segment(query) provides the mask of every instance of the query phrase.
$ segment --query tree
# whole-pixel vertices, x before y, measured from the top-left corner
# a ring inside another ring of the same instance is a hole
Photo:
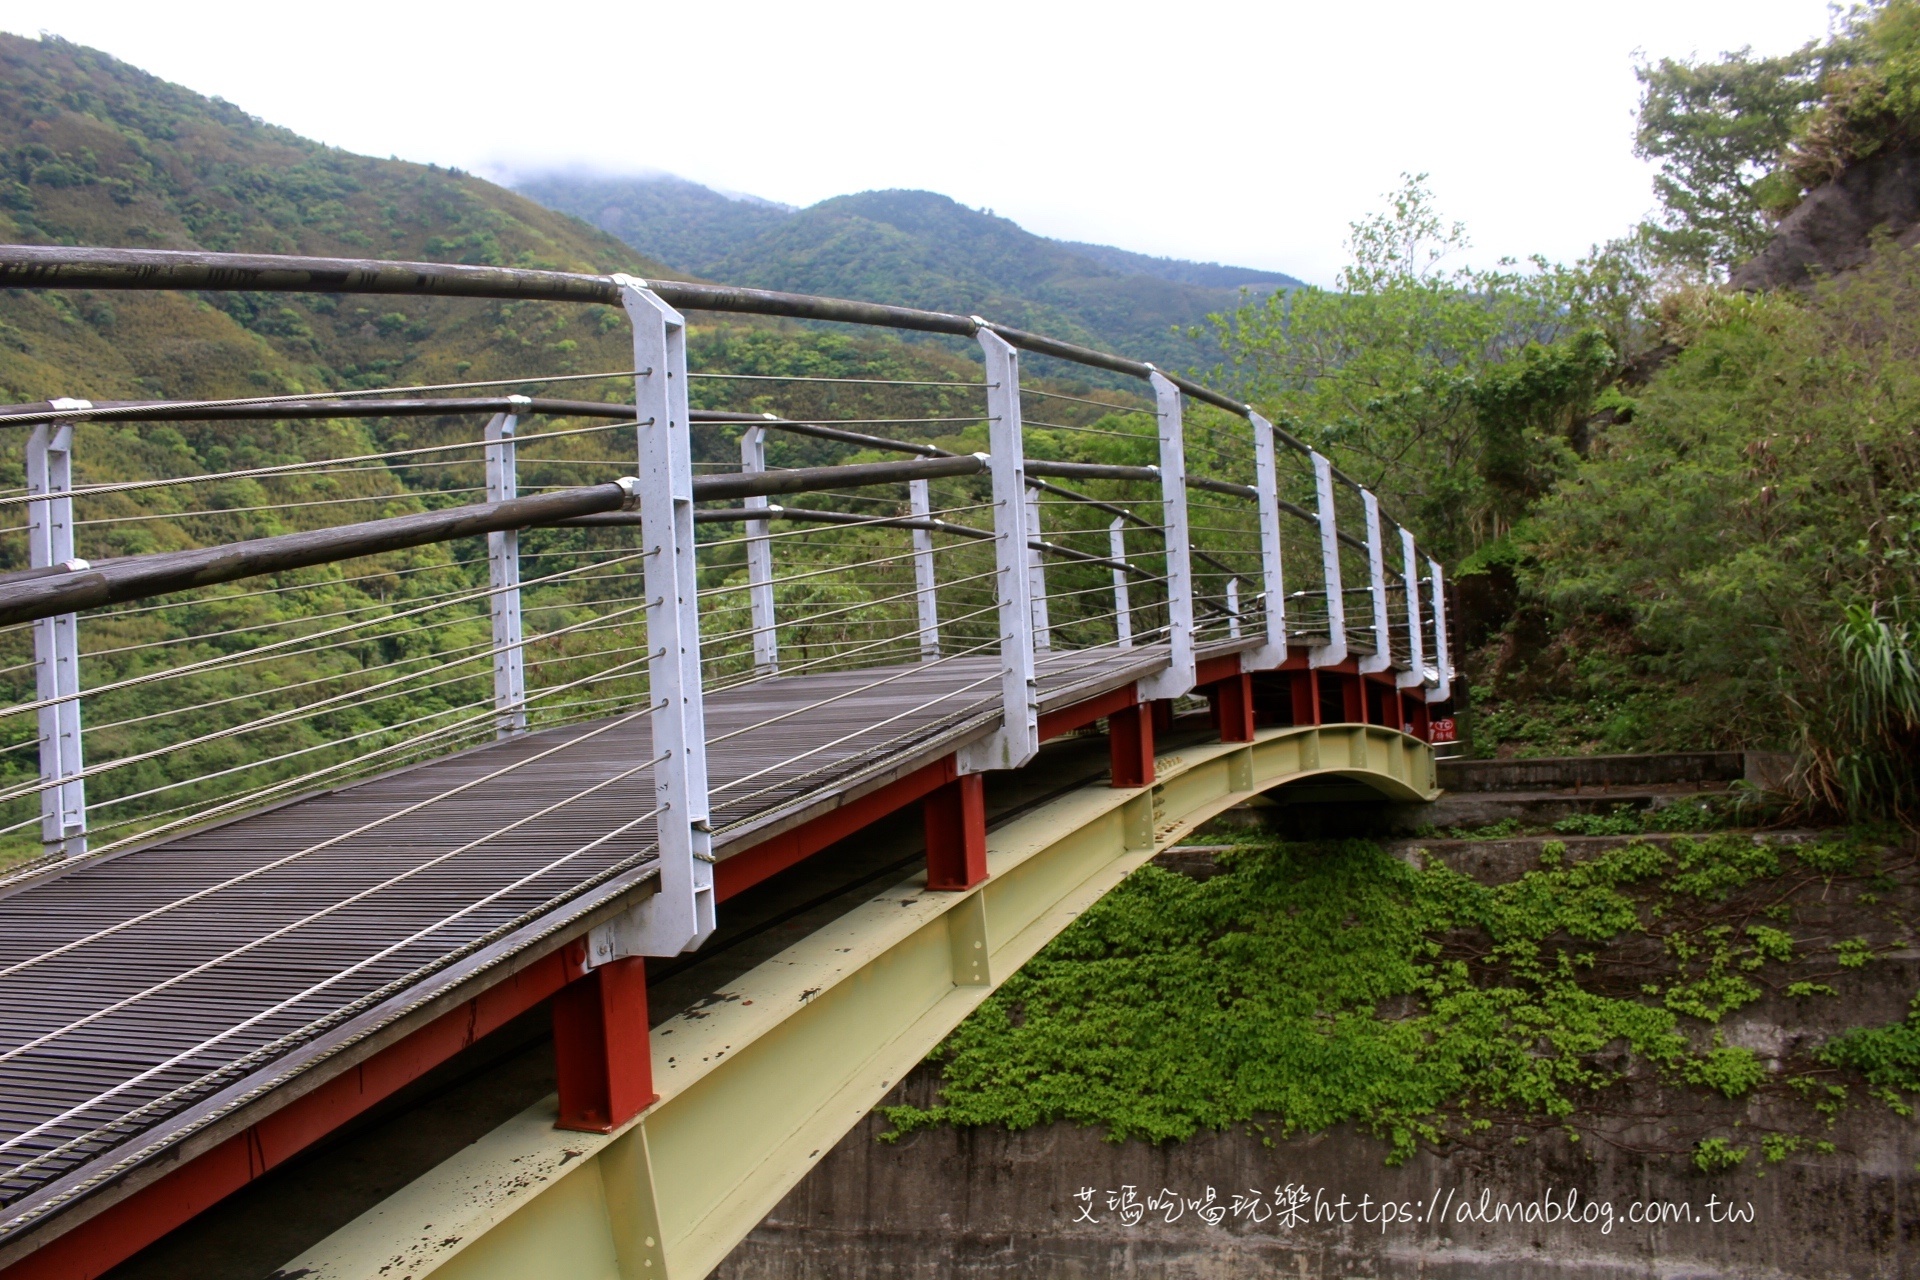
[[[1841,807],[1920,816],[1920,792],[1910,755],[1920,723],[1920,661],[1914,653],[1920,576],[1920,254],[1888,246],[1868,265],[1819,287],[1812,297],[1715,295],[1690,344],[1637,398],[1633,414],[1600,439],[1576,476],[1563,480],[1515,538],[1528,554],[1524,580],[1567,621],[1625,619],[1645,657],[1642,670],[1685,685],[1692,713],[1723,742],[1799,747],[1813,793]]]
[[[1449,263],[1470,245],[1463,226],[1438,214],[1422,175],[1407,175],[1382,211],[1351,224],[1350,260],[1334,289],[1300,288],[1250,302],[1232,314],[1212,318],[1241,393],[1384,497],[1435,549],[1458,557],[1501,535],[1571,459],[1563,443],[1570,423],[1614,361],[1611,347],[1595,333],[1574,353],[1558,345],[1590,327],[1571,273],[1548,268],[1479,270]],[[1527,376],[1502,377],[1496,371],[1514,359],[1526,365]]]
[[[1722,56],[1722,61],[1702,63],[1665,59],[1635,67],[1642,87],[1635,153],[1661,165],[1653,183],[1663,209],[1649,231],[1657,247],[1670,258],[1718,275],[1764,248],[1773,227],[1766,209],[1791,193],[1778,177],[1781,155],[1821,96],[1822,72],[1838,50],[1810,43],[1787,55],[1756,59],[1748,47]]]

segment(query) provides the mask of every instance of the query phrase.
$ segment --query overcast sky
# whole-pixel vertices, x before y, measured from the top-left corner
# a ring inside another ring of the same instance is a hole
[[[1779,52],[1826,32],[1825,0],[1614,0],[1598,5],[1535,0],[1105,3],[932,4],[737,0],[575,0],[569,4],[339,0],[323,5],[203,0],[0,0],[0,29],[59,33],[311,137],[355,151],[467,168],[491,176],[574,165],[621,173],[659,170],[796,205],[876,187],[928,188],[1012,218],[1039,234],[1286,271],[1325,284],[1339,267],[1348,222],[1375,208],[1403,171],[1428,172],[1444,214],[1467,222],[1478,261],[1536,252],[1570,260],[1650,210],[1649,167],[1631,157],[1635,54],[1684,57],[1743,46]]]

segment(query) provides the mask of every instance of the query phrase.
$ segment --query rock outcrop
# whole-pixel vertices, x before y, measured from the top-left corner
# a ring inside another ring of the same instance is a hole
[[[1760,254],[1733,272],[1730,282],[1737,289],[1757,291],[1783,287],[1805,288],[1818,279],[1864,264],[1879,232],[1908,247],[1920,242],[1920,145],[1882,153],[1850,166],[1835,179],[1814,190],[1780,224],[1773,240]]]

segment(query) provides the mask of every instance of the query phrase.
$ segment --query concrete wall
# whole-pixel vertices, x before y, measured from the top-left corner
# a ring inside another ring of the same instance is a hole
[[[1106,1143],[1097,1131],[1056,1124],[1027,1131],[934,1129],[882,1144],[877,1116],[842,1142],[731,1255],[716,1276],[737,1280],[1143,1277],[1147,1280],[1238,1280],[1243,1277],[1419,1277],[1423,1280],[1519,1280],[1536,1277],[1594,1280],[1647,1276],[1756,1280],[1761,1277],[1886,1278],[1920,1274],[1920,1187],[1913,1124],[1880,1113],[1841,1135],[1842,1156],[1793,1158],[1768,1170],[1702,1175],[1684,1157],[1636,1155],[1626,1131],[1611,1145],[1545,1131],[1522,1147],[1507,1139],[1386,1167],[1384,1142],[1348,1129],[1271,1145],[1245,1130],[1203,1134],[1181,1144]],[[1498,1205],[1552,1200],[1564,1209],[1571,1191],[1579,1223],[1461,1221]],[[1166,1209],[1125,1223],[1108,1198],[1125,1187],[1141,1201],[1170,1189],[1186,1201],[1171,1223]],[[1695,1220],[1654,1227],[1624,1221],[1632,1203],[1686,1204]],[[1307,1190],[1307,1221],[1284,1228],[1274,1206],[1289,1185]],[[932,1076],[923,1070],[896,1096],[923,1102],[931,1096]],[[1746,1222],[1704,1220],[1730,1202]],[[1210,1187],[1217,1224],[1201,1220]],[[1261,1202],[1232,1212],[1240,1193]],[[1383,1228],[1380,1202],[1397,1205]],[[1324,1221],[1312,1222],[1315,1198]]]
[[[1612,755],[1496,760],[1450,760],[1439,763],[1439,783],[1448,792],[1533,791],[1576,787],[1628,787],[1682,783],[1723,783],[1746,777],[1746,752],[1689,752],[1683,753]]]
[[[1910,859],[1895,858],[1873,898],[1855,898],[1860,888],[1797,875],[1790,883],[1804,956],[1769,986],[1802,976],[1832,983],[1837,995],[1800,999],[1775,989],[1717,1024],[1724,1043],[1754,1050],[1770,1081],[1738,1102],[1704,1089],[1672,1089],[1644,1064],[1615,1063],[1627,1076],[1575,1116],[1581,1138],[1539,1118],[1509,1117],[1474,1139],[1388,1167],[1386,1142],[1350,1127],[1289,1141],[1241,1127],[1163,1145],[1106,1142],[1099,1131],[1059,1123],[1026,1131],[933,1129],[883,1144],[884,1121],[874,1115],[840,1143],[731,1255],[717,1274],[725,1280],[813,1280],[1143,1277],[1147,1280],[1232,1280],[1255,1276],[1609,1280],[1625,1276],[1736,1280],[1920,1277],[1920,1124],[1857,1092],[1830,1129],[1781,1078],[1813,1068],[1808,1051],[1845,1027],[1898,1021],[1920,983],[1920,953],[1907,929],[1920,907],[1920,883]],[[1541,837],[1498,841],[1415,841],[1394,850],[1410,858],[1414,848],[1488,884],[1510,881],[1540,862]],[[1741,1168],[1708,1175],[1692,1164],[1693,1143],[1711,1133],[1750,1150]],[[1824,940],[1865,935],[1880,955],[1866,967],[1833,970]],[[1483,1221],[1504,1205],[1567,1204],[1571,1192],[1577,1221]],[[1761,1160],[1759,1136],[1771,1132],[1833,1142],[1831,1155],[1805,1148],[1772,1165]],[[934,1104],[938,1072],[924,1065],[892,1092],[889,1103]],[[1123,1214],[1108,1201],[1131,1187],[1137,1203],[1169,1190],[1181,1196],[1180,1210]],[[1215,871],[1206,845],[1159,856],[1159,864],[1202,879]],[[1598,961],[1617,983],[1636,983],[1641,954],[1632,940]],[[1652,1227],[1628,1221],[1633,1205],[1686,1205],[1681,1219]],[[1306,1221],[1287,1224],[1275,1208],[1290,1186],[1308,1193]],[[1625,838],[1570,837],[1567,857],[1589,859]],[[1744,1221],[1710,1220],[1731,1201]],[[1397,1206],[1383,1226],[1381,1202]]]

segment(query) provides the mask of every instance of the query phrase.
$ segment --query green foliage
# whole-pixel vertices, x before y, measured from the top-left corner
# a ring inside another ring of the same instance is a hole
[[[1711,1137],[1697,1142],[1693,1156],[1693,1163],[1703,1173],[1718,1173],[1737,1167],[1745,1161],[1749,1153],[1749,1148],[1732,1146],[1725,1138]]]
[[[1562,633],[1549,656],[1557,680],[1545,688],[1524,688],[1524,696],[1515,697],[1509,672],[1495,683],[1473,685],[1472,744],[1475,754],[1484,758],[1508,755],[1519,758],[1573,754],[1701,749],[1713,745],[1715,726],[1697,713],[1681,689],[1631,656],[1622,656],[1605,636],[1583,626],[1577,617]]]
[[[1467,393],[1480,429],[1480,476],[1507,503],[1500,522],[1509,527],[1559,478],[1571,470],[1575,460],[1568,443],[1578,421],[1584,417],[1604,377],[1612,371],[1616,356],[1600,329],[1584,329],[1549,347],[1530,342],[1516,356],[1485,371]]]
[[[1836,961],[1842,968],[1851,969],[1863,968],[1873,957],[1873,949],[1864,937],[1840,940],[1833,945]]]
[[[1766,1069],[1751,1050],[1739,1047],[1718,1046],[1686,1064],[1682,1074],[1689,1082],[1710,1088],[1730,1099],[1737,1099],[1751,1092],[1766,1076]]]
[[[1833,699],[1834,710],[1844,727],[1848,748],[1834,754],[1832,765],[1838,786],[1857,816],[1877,812],[1920,813],[1920,783],[1913,763],[1920,758],[1920,629],[1910,617],[1912,600],[1896,599],[1883,608],[1879,603],[1848,603],[1831,639],[1839,658],[1839,691]],[[1911,526],[1895,555],[1909,562],[1916,543]],[[1920,495],[1908,495],[1912,517],[1920,517]]]
[[[1815,1055],[1825,1064],[1859,1071],[1874,1088],[1910,1094],[1920,1093],[1920,996],[1916,996],[1905,1021],[1874,1028],[1856,1028],[1830,1039]]]
[[[1518,818],[1508,817],[1493,823],[1471,828],[1456,826],[1448,828],[1443,832],[1435,831],[1430,833],[1454,840],[1491,840],[1504,839],[1525,833],[1527,828]]]
[[[1505,534],[1533,499],[1572,464],[1567,440],[1617,355],[1574,274],[1543,269],[1482,271],[1447,264],[1469,245],[1462,225],[1445,222],[1433,207],[1423,176],[1407,177],[1383,211],[1352,224],[1350,260],[1333,289],[1301,288],[1252,301],[1212,322],[1242,394],[1378,491],[1436,547],[1459,557]]]
[[[1759,252],[1772,233],[1763,209],[1772,175],[1798,124],[1819,98],[1823,52],[1811,44],[1784,56],[1756,58],[1748,48],[1724,55],[1721,61],[1701,63],[1665,59],[1635,67],[1642,86],[1635,154],[1660,162],[1654,181],[1664,216],[1648,233],[1662,254],[1708,272],[1721,272]]]
[[[1808,1144],[1799,1134],[1766,1134],[1761,1140],[1761,1156],[1768,1165],[1776,1165]]]
[[[1794,957],[1794,944],[1792,935],[1783,930],[1761,925],[1748,926],[1745,931],[1756,952],[1755,968],[1759,959],[1788,964]]]
[[[1827,874],[1845,874],[1853,871],[1862,858],[1868,854],[1869,846],[1865,841],[1849,839],[1836,841],[1825,841],[1796,848],[1795,855],[1800,862],[1817,871]]]
[[[1875,0],[1852,8],[1840,32],[1824,51],[1827,69],[1818,106],[1801,120],[1784,158],[1779,207],[1789,207],[1801,193],[1835,177],[1850,164],[1911,142],[1920,128],[1920,5],[1911,0]]]
[[[1591,836],[1613,836],[1660,832],[1704,831],[1731,824],[1739,816],[1738,797],[1703,796],[1650,809],[1637,809],[1618,804],[1607,814],[1589,813],[1573,814],[1556,821],[1551,828],[1558,833]]]
[[[1664,209],[1647,233],[1664,258],[1716,275],[1759,252],[1771,235],[1772,220],[1792,209],[1806,192],[1838,176],[1850,165],[1905,145],[1920,137],[1920,4],[1912,0],[1869,0],[1845,10],[1832,37],[1783,55],[1759,58],[1744,48],[1707,63],[1665,59],[1636,67],[1642,86],[1636,152],[1662,166],[1654,184]]]
[[[940,1105],[888,1109],[897,1133],[939,1123],[1024,1127],[1061,1120],[1105,1126],[1110,1137],[1164,1140],[1271,1116],[1288,1135],[1352,1121],[1389,1140],[1395,1161],[1496,1111],[1558,1121],[1619,1080],[1625,1067],[1602,1052],[1615,1045],[1676,1083],[1739,1099],[1761,1084],[1766,1070],[1750,1050],[1714,1043],[1696,1050],[1679,1019],[1714,1020],[1758,994],[1743,974],[1784,962],[1793,950],[1781,931],[1759,926],[1738,939],[1724,926],[1665,932],[1685,996],[1654,1002],[1610,994],[1583,983],[1594,949],[1647,930],[1649,901],[1718,896],[1779,870],[1777,855],[1755,851],[1749,839],[1676,840],[1673,853],[1634,843],[1570,867],[1551,860],[1512,883],[1487,887],[1443,867],[1413,868],[1364,842],[1319,846],[1248,843],[1231,856],[1229,872],[1198,883],[1150,866],[1131,876],[1018,972],[949,1038],[935,1056],[945,1064]]]
[[[1904,805],[1895,748],[1911,739],[1913,640],[1903,602],[1920,598],[1920,451],[1910,427],[1920,403],[1920,258],[1890,250],[1859,271],[1822,287],[1811,300],[1730,297],[1714,302],[1689,347],[1638,396],[1635,414],[1600,437],[1576,476],[1562,481],[1515,538],[1530,556],[1521,570],[1524,584],[1575,625],[1630,628],[1637,646],[1632,667],[1645,677],[1685,684],[1699,719],[1718,724],[1721,742],[1797,746],[1809,759],[1808,784],[1821,799],[1862,814]]]
[[[1570,815],[1553,823],[1553,830],[1560,833],[1590,836],[1603,836],[1639,834],[1644,826],[1640,813],[1625,806],[1617,806],[1614,812],[1605,815],[1587,813]]]

